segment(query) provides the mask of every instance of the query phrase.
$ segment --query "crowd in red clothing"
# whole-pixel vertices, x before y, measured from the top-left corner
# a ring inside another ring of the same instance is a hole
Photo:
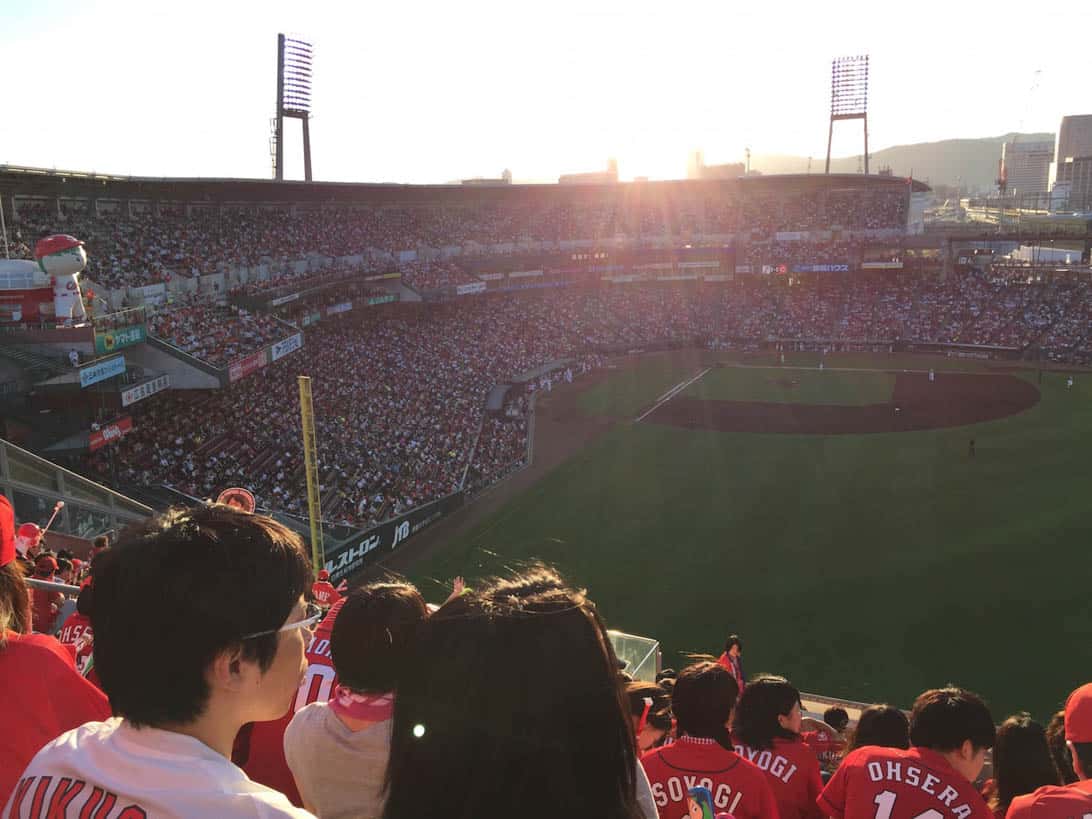
[[[210,300],[194,296],[175,300],[148,313],[148,333],[169,343],[185,352],[214,366],[221,367],[292,334],[292,328],[265,314],[251,313],[239,307],[218,304]]]
[[[1062,819],[1083,814],[1092,798],[1092,682],[1077,688],[1047,727],[1020,713],[997,725],[987,703],[975,693],[952,685],[922,692],[908,713],[887,705],[865,706],[853,721],[841,707],[808,715],[797,687],[772,673],[743,678],[741,640],[731,635],[719,660],[697,657],[685,669],[660,671],[654,682],[633,680],[617,660],[602,617],[589,597],[542,564],[467,585],[458,577],[442,606],[428,606],[416,588],[404,581],[381,581],[338,593],[321,576],[308,593],[309,569],[300,539],[270,520],[217,505],[173,511],[121,540],[95,567],[90,592],[103,585],[100,598],[81,599],[82,623],[60,628],[62,639],[32,633],[11,505],[0,499],[0,682],[9,693],[0,704],[0,796],[6,816],[72,815],[110,792],[116,802],[151,803],[185,814],[191,805],[225,816],[264,815],[300,819],[346,815],[398,819],[414,806],[420,815],[505,816],[522,807],[525,815],[547,819],[576,804],[619,819],[870,819],[909,816],[960,819]],[[224,596],[196,581],[218,567],[238,599],[223,603],[226,611],[249,611],[274,576],[294,585],[283,594],[287,623],[260,631],[204,611]],[[200,688],[127,682],[122,672],[142,667],[154,679],[187,676],[189,661],[212,683]],[[94,629],[90,664],[104,673],[89,683],[64,639]],[[276,657],[266,666],[231,645],[270,636]],[[210,619],[173,642],[141,639],[202,616]],[[262,681],[222,683],[227,671],[243,664]],[[197,764],[204,782],[192,781],[163,765]],[[322,611],[304,606],[302,596],[318,594],[333,604]],[[115,626],[143,614],[136,640]],[[239,582],[258,560],[265,585]],[[114,741],[121,742],[124,768],[109,765]],[[224,549],[245,551],[239,565],[223,564]],[[82,795],[75,781],[90,781],[100,792]],[[154,715],[178,712],[189,716],[170,723]],[[244,684],[253,692],[254,705],[237,693]],[[508,767],[524,776],[495,776]],[[213,713],[220,733],[205,725]],[[197,746],[178,737],[204,737]]]

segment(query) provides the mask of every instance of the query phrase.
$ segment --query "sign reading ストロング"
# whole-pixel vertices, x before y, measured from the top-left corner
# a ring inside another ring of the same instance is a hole
[[[270,360],[274,362],[287,355],[299,349],[303,346],[302,333],[297,333],[287,338],[274,344],[270,347],[271,356]]]
[[[89,386],[125,372],[126,368],[124,356],[118,356],[105,361],[101,361],[79,370],[81,389]]]

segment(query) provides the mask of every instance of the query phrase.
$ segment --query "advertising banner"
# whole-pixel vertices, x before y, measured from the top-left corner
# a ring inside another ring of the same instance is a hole
[[[484,281],[493,281],[503,279],[505,275],[504,273],[477,273],[478,277]]]
[[[270,361],[274,362],[287,355],[300,349],[303,346],[302,333],[297,333],[287,338],[270,346]]]
[[[121,400],[122,406],[128,406],[169,388],[170,383],[169,376],[165,374],[156,378],[125,390],[121,394]]]
[[[90,365],[79,370],[81,389],[94,384],[124,373],[126,369],[124,355],[113,358]]]
[[[326,315],[334,315],[350,311],[352,310],[353,305],[351,301],[347,301],[326,307]]]
[[[461,490],[449,496],[417,508],[400,517],[393,519],[368,530],[361,530],[333,548],[325,551],[326,560],[325,567],[330,574],[330,580],[335,584],[347,578],[375,559],[392,551],[408,538],[426,528],[463,505],[464,495]]]
[[[389,294],[387,295],[368,297],[367,303],[369,306],[373,306],[383,304],[390,303],[398,301],[398,294]]]
[[[714,269],[720,267],[720,260],[710,260],[706,261],[686,261],[677,263],[680,269],[689,269],[693,268],[698,269]]]
[[[110,353],[116,350],[142,343],[146,340],[146,330],[144,324],[140,324],[109,331],[95,333],[95,352],[101,355]]]
[[[893,260],[891,261],[866,261],[861,264],[861,269],[890,269],[895,270],[903,268],[903,262],[899,260]]]
[[[730,281],[731,277],[726,274],[706,274],[703,279],[707,282],[723,282]]]
[[[89,446],[90,451],[94,452],[106,445],[114,443],[133,430],[132,418],[125,416],[116,421],[90,433]]]
[[[461,296],[471,294],[485,292],[487,284],[483,281],[470,283],[456,285],[456,294]]]
[[[517,271],[513,271],[508,274],[509,278],[539,277],[543,275],[544,271],[540,268],[535,270]]]
[[[284,296],[271,300],[270,304],[275,307],[292,302],[300,298],[300,293],[294,293],[289,295]]]
[[[264,367],[266,363],[266,352],[264,349],[231,363],[229,367],[229,381],[234,382]]]
[[[748,264],[737,264],[735,267],[735,273],[741,273],[748,274],[752,273],[752,265]]]
[[[792,265],[792,272],[797,273],[807,273],[812,272],[816,273],[825,272],[849,272],[849,265],[842,263],[829,263],[827,264],[796,264]]]

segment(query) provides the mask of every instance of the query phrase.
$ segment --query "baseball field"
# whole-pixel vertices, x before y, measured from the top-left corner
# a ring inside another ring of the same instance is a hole
[[[907,706],[921,689],[953,682],[983,692],[999,717],[1023,708],[1044,719],[1089,672],[1092,660],[1092,374],[1078,374],[1071,390],[1064,374],[984,362],[934,357],[847,354],[819,357],[813,354],[755,355],[692,351],[626,357],[582,381],[540,395],[537,406],[534,465],[471,506],[468,517],[404,568],[432,599],[453,575],[479,576],[537,558],[556,565],[575,583],[587,587],[611,627],[660,639],[666,665],[679,666],[688,652],[718,653],[727,632],[744,636],[746,672],[775,671],[812,693]]]

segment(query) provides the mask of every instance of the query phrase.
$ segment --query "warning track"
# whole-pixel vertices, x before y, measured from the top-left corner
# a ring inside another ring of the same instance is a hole
[[[927,373],[897,373],[891,402],[857,406],[704,400],[675,394],[658,403],[638,420],[677,427],[732,432],[751,432],[793,434],[851,434],[923,430],[961,426],[1004,418],[1032,408],[1040,399],[1039,389],[1027,381],[1008,374],[937,373],[935,382],[929,382]]]

